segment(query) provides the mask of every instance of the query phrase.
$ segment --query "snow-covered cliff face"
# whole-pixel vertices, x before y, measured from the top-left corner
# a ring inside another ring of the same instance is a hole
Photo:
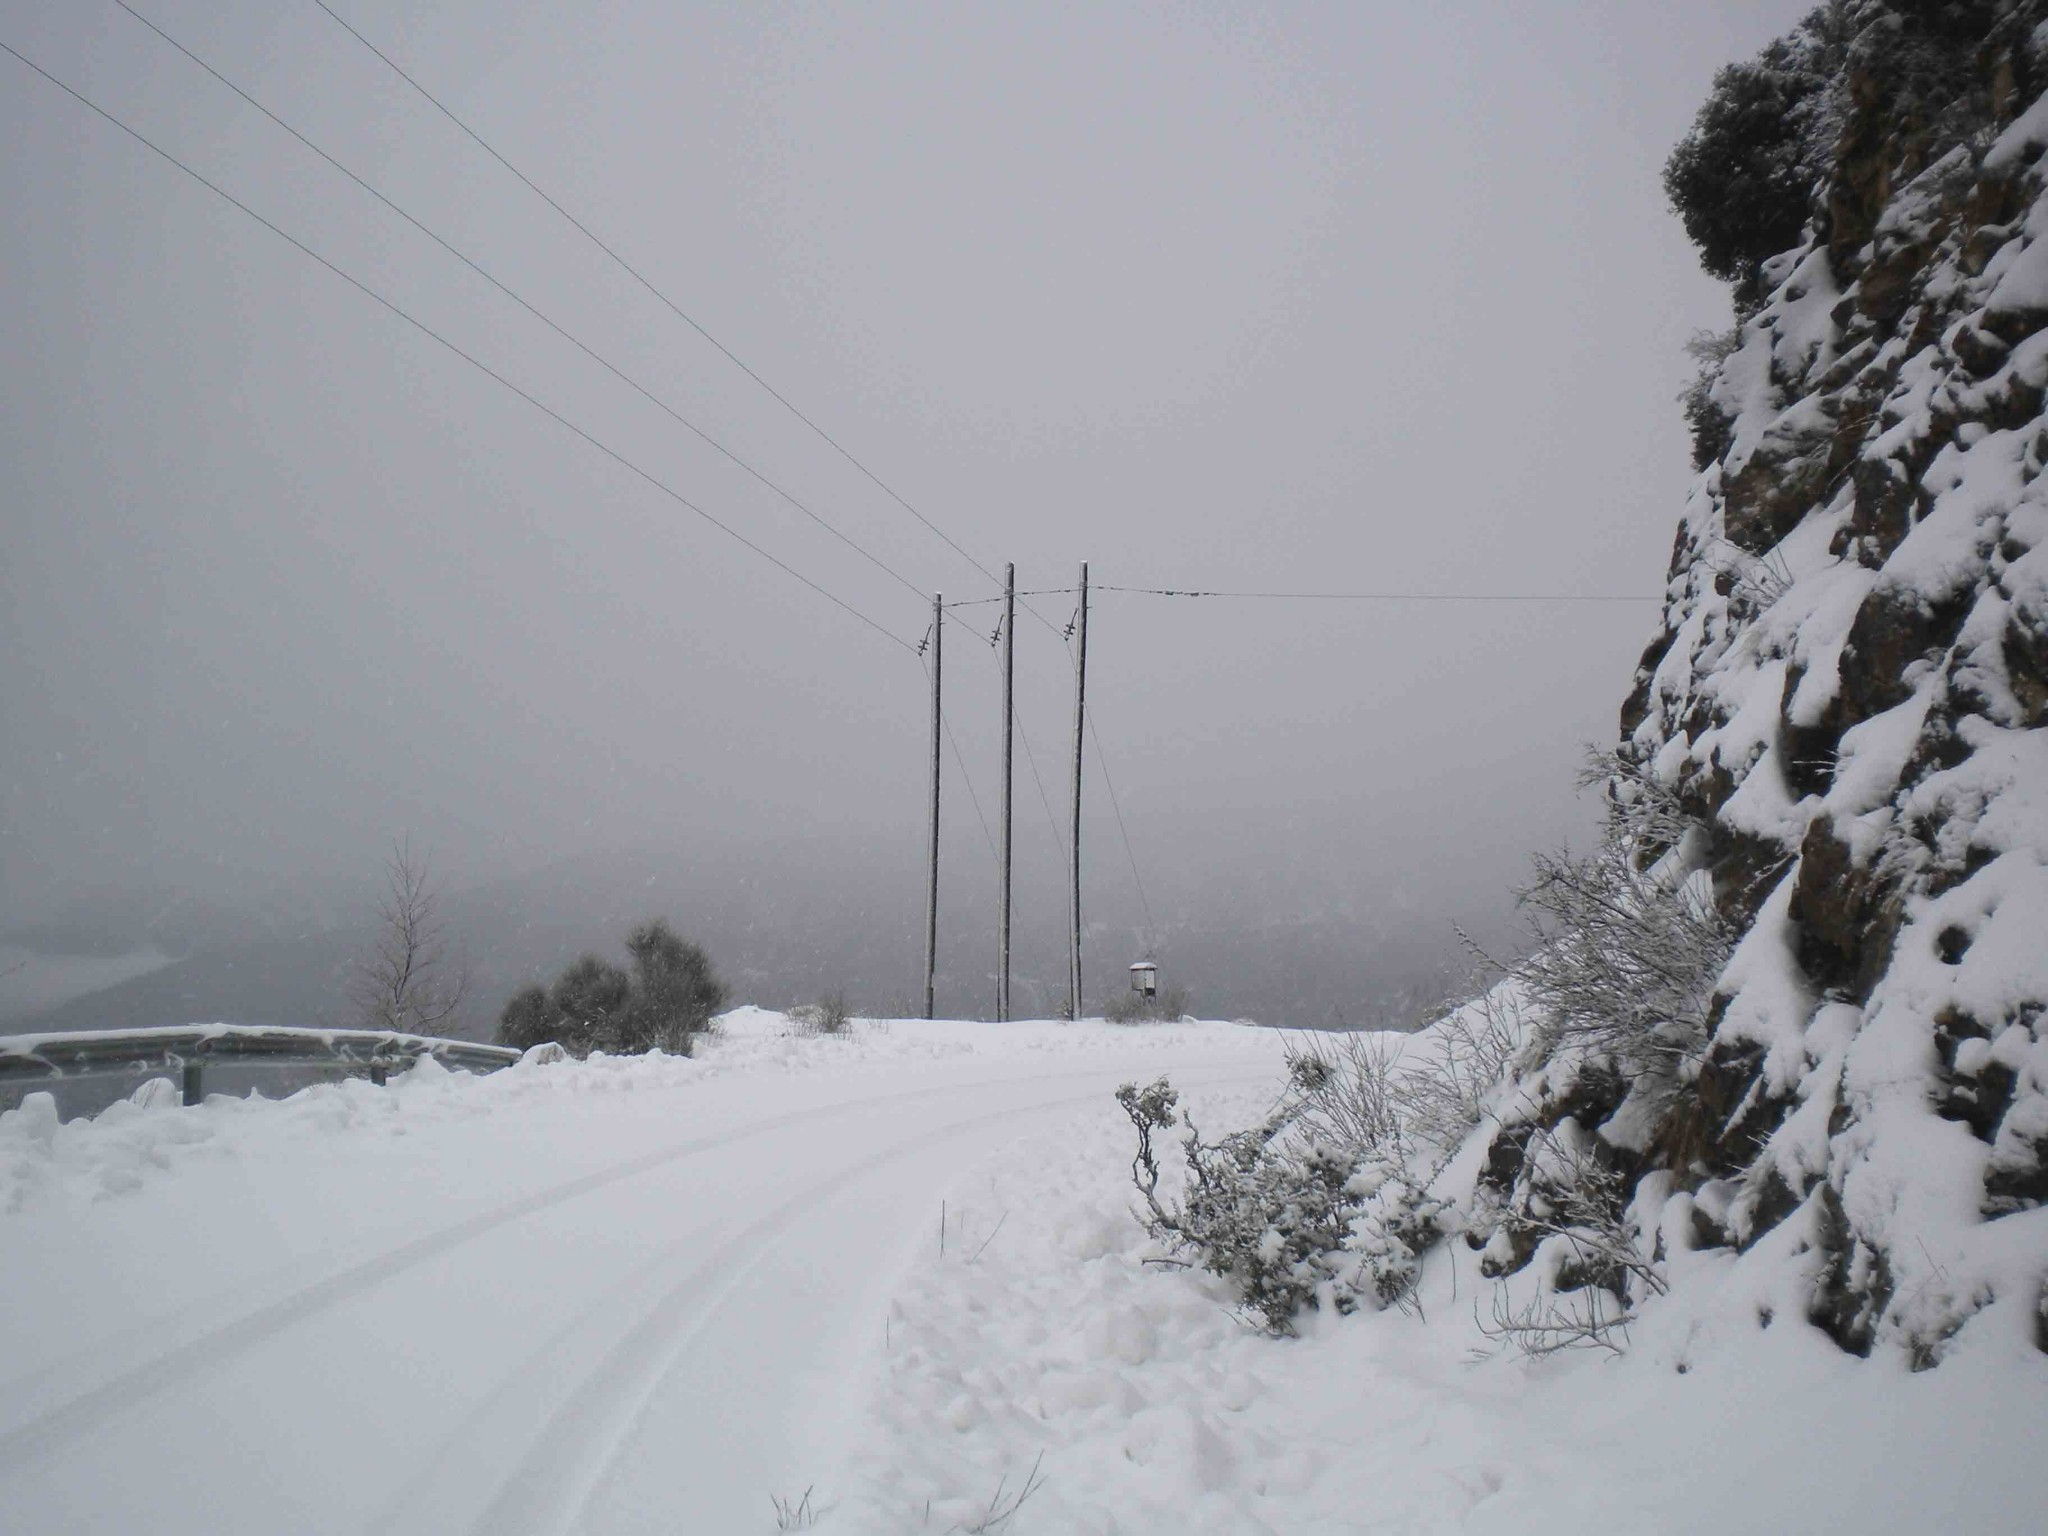
[[[1487,1177],[1504,1212],[1529,1193],[1529,1127],[1596,1134],[1636,1190],[1636,1214],[1664,1248],[1728,1249],[1731,1264],[1795,1275],[1807,1316],[1849,1350],[1898,1347],[1932,1364],[1961,1329],[1998,1329],[2048,1348],[2048,587],[2048,69],[2048,4],[1945,5],[1864,0],[1828,7],[1801,58],[1827,57],[1826,157],[1804,245],[1772,258],[1737,293],[1748,312],[1693,402],[1705,464],[1678,531],[1663,623],[1622,712],[1622,761],[1673,792],[1697,829],[1663,854],[1671,875],[1704,878],[1739,941],[1710,1001],[1704,1044],[1645,1122],[1639,1084],[1590,1060],[1553,1058],[1528,1075],[1495,1140]]]

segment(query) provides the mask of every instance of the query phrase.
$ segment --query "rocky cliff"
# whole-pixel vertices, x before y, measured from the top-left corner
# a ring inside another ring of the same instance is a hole
[[[1662,622],[1624,707],[1610,788],[1634,864],[1709,904],[1702,921],[1728,938],[1691,1046],[1654,1059],[1538,1025],[1538,1052],[1490,1136],[1477,1229],[1498,1273],[1528,1263],[1549,1176],[1531,1149],[1578,1137],[1632,1193],[1632,1210],[1659,1253],[1725,1251],[1728,1265],[1780,1276],[1754,1302],[1760,1323],[1792,1304],[1847,1349],[1899,1348],[1931,1365],[1962,1329],[2004,1328],[2048,1350],[2048,663],[2048,103],[2048,4],[1850,0],[1825,7],[1754,63],[1729,70],[1671,171],[1674,196],[1714,270],[1733,282],[1739,324],[1701,349],[1709,364],[1688,400],[1702,469],[1677,533]],[[1805,221],[1798,245],[1774,255],[1753,244],[1786,228],[1786,197]]]

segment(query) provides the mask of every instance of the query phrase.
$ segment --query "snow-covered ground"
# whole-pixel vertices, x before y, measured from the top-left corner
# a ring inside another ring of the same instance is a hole
[[[1247,1331],[1206,1276],[1158,1268],[1128,1211],[1129,1132],[1110,1090],[1169,1070],[1208,1125],[1241,1124],[1270,1101],[1282,1050],[1272,1033],[1229,1025],[875,1024],[846,1039],[798,1038],[779,1016],[742,1009],[698,1056],[525,1065],[482,1079],[425,1066],[385,1088],[343,1082],[277,1102],[129,1105],[62,1126],[32,1103],[0,1122],[0,1530],[767,1533],[807,1492],[821,1532],[967,1531],[1031,1486],[1010,1536],[1064,1532],[2033,1530],[2048,1378],[2036,1351],[1986,1333],[1929,1374],[1847,1358],[1795,1320],[1757,1330],[1753,1298],[1720,1294],[1711,1275],[1640,1328],[1630,1357],[1470,1361],[1476,1277],[1440,1254],[1424,1280],[1425,1321],[1396,1312],[1319,1320],[1284,1344]]]
[[[2040,1458],[2048,1438],[2048,1363],[2026,1340],[1979,1337],[1931,1373],[1851,1358],[1797,1316],[1758,1328],[1755,1300],[1707,1274],[1637,1326],[1629,1355],[1573,1354],[1536,1362],[1498,1354],[1475,1323],[1490,1314],[1491,1287],[1462,1243],[1430,1256],[1418,1316],[1401,1312],[1309,1317],[1298,1340],[1276,1341],[1243,1325],[1218,1281],[1145,1265],[1158,1252],[1130,1217],[1129,1126],[1099,1115],[1079,1134],[1035,1134],[964,1176],[949,1198],[959,1237],[941,1258],[928,1247],[894,1298],[867,1426],[835,1490],[845,1501],[825,1529],[863,1534],[972,1528],[1002,1484],[1007,1498],[1037,1467],[1044,1481],[1006,1531],[1127,1536],[1208,1533],[1814,1533],[2036,1532],[2043,1527]],[[1271,1085],[1187,1094],[1205,1131],[1253,1122],[1272,1104]],[[1685,1256],[1705,1268],[1725,1267],[1727,1254]]]

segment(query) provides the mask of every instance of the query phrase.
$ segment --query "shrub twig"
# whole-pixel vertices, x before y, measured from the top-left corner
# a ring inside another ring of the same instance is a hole
[[[794,1500],[778,1495],[770,1495],[776,1518],[777,1532],[808,1530],[814,1526],[821,1512],[812,1506],[813,1487],[807,1487],[800,1499]]]
[[[1041,1471],[1044,1452],[1040,1452],[1022,1486],[1006,1499],[1007,1473],[1000,1477],[987,1507],[979,1517],[963,1525],[956,1525],[950,1529],[963,1531],[969,1536],[985,1536],[998,1531],[1016,1516],[1033,1495],[1043,1487],[1045,1480]]]

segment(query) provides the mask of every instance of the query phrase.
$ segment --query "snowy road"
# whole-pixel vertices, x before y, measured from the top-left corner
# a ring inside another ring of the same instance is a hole
[[[482,1083],[425,1078],[388,1094],[356,1083],[277,1105],[210,1104],[198,1112],[141,1111],[110,1126],[44,1128],[48,1157],[18,1162],[0,1274],[8,1300],[0,1331],[0,1528],[25,1531],[706,1532],[773,1530],[769,1497],[832,1483],[872,1378],[891,1290],[938,1236],[940,1203],[960,1172],[1018,1138],[1117,1113],[1107,1095],[1121,1081],[1168,1064],[1188,1082],[1271,1081],[1276,1047],[1249,1030],[1127,1035],[1093,1052],[1019,1050],[948,1057],[903,1025],[904,1036],[848,1048],[844,1072],[814,1066],[834,1043],[809,1041],[806,1071],[768,1040],[722,1041],[729,1062],[620,1064],[615,1071],[527,1069]]]

